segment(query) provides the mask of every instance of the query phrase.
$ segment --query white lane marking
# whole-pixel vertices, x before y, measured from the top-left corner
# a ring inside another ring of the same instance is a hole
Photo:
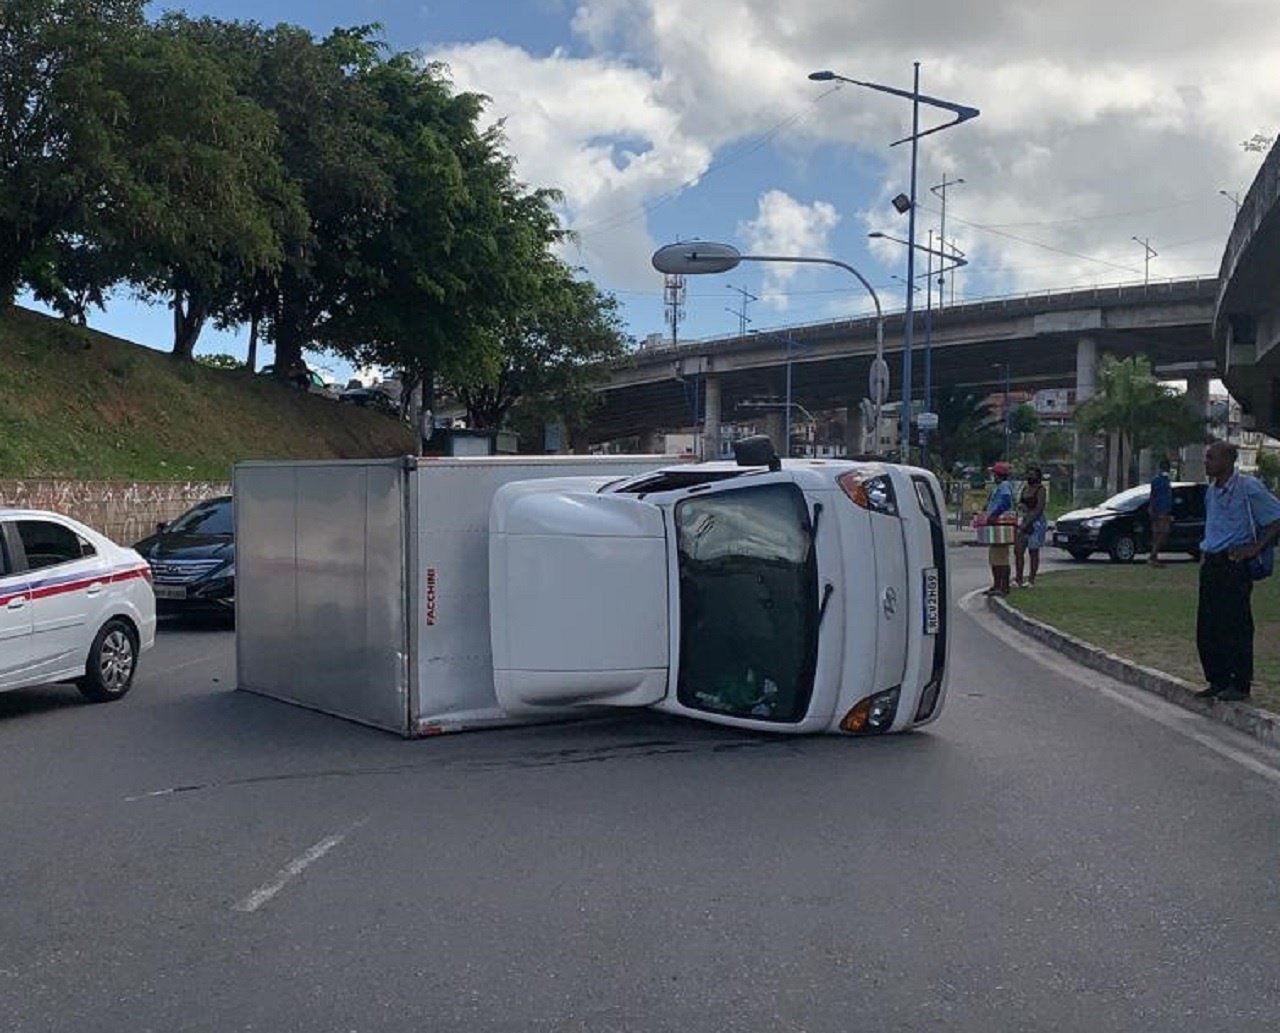
[[[1130,686],[1083,666],[1055,651],[1045,652],[1043,644],[1007,625],[998,618],[975,607],[972,601],[985,590],[977,589],[961,597],[960,606],[986,630],[1028,657],[1081,685],[1097,690],[1106,697],[1280,786],[1280,770],[1250,753],[1249,749],[1234,746],[1217,735],[1207,735],[1200,729],[1208,719],[1139,688]],[[1270,757],[1268,747],[1249,741],[1249,748]],[[1243,735],[1223,725],[1219,735]]]
[[[147,670],[146,674],[151,677],[161,677],[169,675],[190,667],[208,662],[215,659],[215,656],[211,654],[158,670]]]
[[[232,906],[233,910],[244,913],[253,913],[271,900],[304,871],[343,842],[350,833],[366,822],[367,818],[355,823],[344,830],[324,838],[300,855],[289,861],[272,879]]]

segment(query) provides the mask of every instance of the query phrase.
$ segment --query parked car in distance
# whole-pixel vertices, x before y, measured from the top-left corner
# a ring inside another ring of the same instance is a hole
[[[1096,552],[1104,552],[1114,562],[1132,562],[1137,555],[1150,551],[1151,531],[1148,509],[1150,490],[1149,485],[1141,485],[1113,495],[1096,507],[1072,511],[1058,518],[1054,525],[1052,544],[1067,551],[1073,559],[1083,561]],[[1205,526],[1204,483],[1183,482],[1173,484],[1173,522],[1162,553],[1183,552],[1197,557]]]
[[[291,385],[301,390],[335,400],[340,397],[340,393],[336,385],[327,383],[318,373],[304,365],[294,370],[286,379]],[[259,375],[266,376],[275,376],[275,368],[273,364],[268,364],[259,371]]]
[[[103,702],[121,699],[133,685],[140,656],[154,645],[156,618],[149,568],[137,551],[120,546],[75,520],[52,513],[30,510],[0,509],[0,691],[71,680],[90,701]]]
[[[357,405],[397,417],[401,416],[399,403],[393,395],[388,381],[366,387],[361,381],[354,379],[338,394],[338,400],[343,403]]]
[[[234,511],[231,496],[220,496],[198,504],[170,523],[158,525],[155,534],[137,543],[134,548],[150,565],[159,614],[208,612],[232,615],[235,602]]]

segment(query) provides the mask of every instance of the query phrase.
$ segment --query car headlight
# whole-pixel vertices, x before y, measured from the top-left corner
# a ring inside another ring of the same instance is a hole
[[[1082,526],[1088,529],[1095,530],[1100,529],[1104,524],[1108,522],[1110,518],[1106,517],[1096,517],[1084,521]]]

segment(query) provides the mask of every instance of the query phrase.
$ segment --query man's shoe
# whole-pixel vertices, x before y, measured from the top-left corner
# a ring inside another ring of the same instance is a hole
[[[1224,690],[1218,693],[1217,697],[1220,701],[1229,702],[1240,702],[1247,701],[1251,698],[1251,694],[1249,690],[1243,690],[1232,687]]]
[[[1223,687],[1211,685],[1204,689],[1199,691],[1194,694],[1196,698],[1208,700],[1219,698],[1222,692],[1226,691]]]

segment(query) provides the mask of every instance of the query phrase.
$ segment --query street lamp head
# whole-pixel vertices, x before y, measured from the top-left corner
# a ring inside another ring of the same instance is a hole
[[[813,81],[831,81],[837,78],[836,74],[830,70],[819,70],[809,74],[808,78]]]
[[[737,267],[741,260],[741,253],[729,244],[694,241],[668,245],[656,250],[651,259],[652,266],[659,272],[668,275],[703,274],[723,273]]]
[[[873,231],[867,234],[869,238],[880,239],[886,239],[886,234],[880,231]]]

